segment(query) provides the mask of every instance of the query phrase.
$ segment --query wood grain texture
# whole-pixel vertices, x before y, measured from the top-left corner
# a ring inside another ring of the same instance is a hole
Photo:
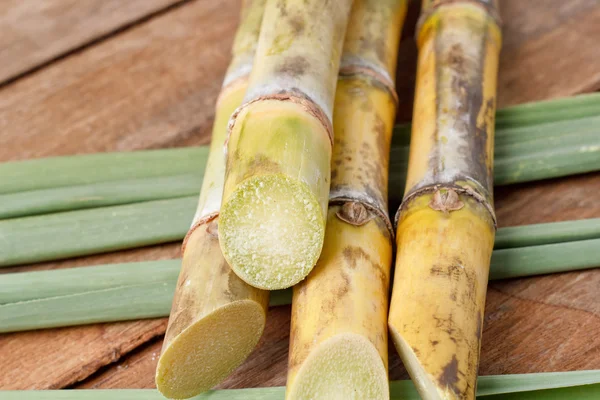
[[[0,89],[0,161],[56,155],[175,146],[207,143],[212,121],[214,104],[229,57],[229,50],[237,22],[239,0],[222,1],[197,0],[189,2],[59,60]],[[600,299],[597,295],[600,270],[491,283],[484,328],[481,374],[569,370],[600,367],[599,342],[592,332],[600,332]],[[52,388],[72,386],[106,364],[119,360],[82,383],[87,387],[152,387],[160,340],[154,339],[143,348],[143,343],[164,333],[164,320],[99,325],[0,335],[0,388]],[[563,3],[551,0],[558,8],[512,0],[502,0],[505,41],[498,102],[503,105],[530,100],[570,95],[599,87],[600,53],[589,42],[600,25],[598,1],[580,0]],[[496,191],[498,220],[502,226],[600,216],[600,173],[505,188]],[[289,306],[271,310],[266,332],[256,352],[221,386],[238,387],[281,385],[285,383],[289,324]],[[178,243],[39,265],[7,269],[2,272],[69,267],[100,263],[171,258],[179,256]],[[411,30],[418,12],[411,11],[401,49],[398,86],[401,100],[400,118],[410,118],[414,80],[415,51]],[[407,377],[392,348],[391,379]],[[133,354],[118,359],[137,347]],[[0,38],[5,29],[0,23]]]
[[[74,50],[139,21],[183,1],[183,0],[63,0],[42,1],[36,0],[3,0],[0,4],[0,71],[0,84],[37,68]]]
[[[2,335],[0,342],[0,353],[2,357],[0,383],[1,389],[58,389],[83,379],[107,364],[115,362],[123,355],[165,331],[167,319],[148,320],[142,323],[136,321],[47,330]]]
[[[27,76],[0,90],[0,161],[31,158],[53,155],[156,148],[169,146],[207,143],[214,112],[214,105],[229,58],[231,44],[237,23],[238,1],[231,0],[220,2],[206,0],[186,3],[166,14],[150,20],[87,49],[52,64],[35,74]]]

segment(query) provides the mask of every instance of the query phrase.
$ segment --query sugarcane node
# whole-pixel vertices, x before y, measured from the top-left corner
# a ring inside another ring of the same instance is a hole
[[[207,215],[203,217],[196,221],[188,231],[184,238],[182,243],[181,254],[185,252],[186,245],[193,232],[201,226],[208,224],[213,221],[219,216],[219,212],[215,212]],[[207,226],[207,232],[212,234],[212,232],[208,230],[211,228]],[[215,236],[217,233],[217,228],[215,225]],[[216,220],[215,223],[216,226]]]
[[[496,5],[496,0],[433,0],[427,9],[425,9],[425,5],[422,6],[421,14],[417,22],[415,32],[415,37],[419,37],[421,29],[427,19],[436,12],[438,8],[451,5],[470,4],[482,8],[498,27],[498,28],[502,28],[502,20],[498,11],[498,7]]]
[[[497,221],[494,209],[490,202],[486,198],[486,197],[469,186],[449,185],[431,185],[416,189],[406,195],[405,196],[394,218],[394,226],[397,227],[402,213],[408,206],[409,203],[420,196],[429,193],[434,193],[443,190],[452,190],[458,195],[466,195],[472,198],[476,201],[484,206],[490,215],[495,231],[497,228]]]
[[[263,95],[248,101],[234,111],[228,124],[228,130],[224,145],[224,152],[227,157],[227,149],[229,140],[239,113],[253,103],[266,100],[289,101],[299,105],[308,113],[317,119],[325,129],[328,135],[331,144],[333,147],[333,140],[334,140],[332,123],[327,115],[318,104],[305,94],[298,90],[293,89],[290,91],[282,91],[278,93]]]
[[[359,202],[346,202],[336,214],[339,219],[354,226],[361,226],[365,224],[375,217],[368,211],[364,205]]]
[[[394,102],[395,107],[398,108],[399,101],[394,82],[386,71],[362,60],[356,59],[351,59],[349,60],[342,60],[339,72],[340,77],[364,76],[372,79],[377,84],[383,87],[391,96]]]
[[[449,214],[449,212],[454,211],[460,210],[464,207],[464,203],[460,199],[457,193],[452,189],[448,189],[446,190],[442,189],[436,191],[433,196],[429,204],[429,207],[437,211],[441,211],[445,214]]]
[[[388,231],[390,239],[393,243],[393,239],[395,236],[394,227],[386,211],[371,203],[376,203],[369,197],[360,196],[351,192],[342,194],[333,190],[330,193],[329,207],[342,205],[342,209],[335,214],[341,220],[355,226],[360,226],[365,224],[376,217],[384,224]],[[358,203],[366,210],[370,216],[368,220],[359,225],[354,222],[346,220],[343,215],[340,215],[344,206],[349,203]]]

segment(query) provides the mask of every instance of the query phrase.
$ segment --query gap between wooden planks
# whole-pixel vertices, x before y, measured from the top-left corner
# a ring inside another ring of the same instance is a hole
[[[192,1],[51,64],[0,89],[0,160],[18,159],[55,155],[115,150],[125,150],[206,143],[212,122],[214,104],[228,60],[229,49],[237,21],[238,1]],[[557,1],[524,5],[516,0],[502,2],[505,40],[499,83],[499,104],[504,105],[525,101],[569,95],[598,87],[600,58],[589,41],[600,34],[600,12],[594,1],[577,1],[565,5]],[[70,385],[164,331],[164,320],[88,326],[0,336],[0,388],[55,388]],[[491,285],[486,330],[500,328],[499,321],[509,320],[513,326],[532,312],[549,317],[536,324],[551,324],[540,339],[535,337],[535,325],[524,325],[531,339],[550,346],[552,337],[559,337],[564,323],[580,328],[583,322],[570,312],[557,319],[551,308],[535,309],[537,303],[547,303],[551,292],[567,287],[560,301],[581,303],[592,310],[587,319],[597,324],[598,315],[597,304],[567,281],[569,275],[589,282],[598,277],[596,272],[585,272]],[[502,225],[599,216],[596,199],[598,174],[575,179],[561,180],[564,190],[547,183],[500,190],[498,197],[498,216]],[[285,345],[273,346],[272,337],[267,334],[263,340],[267,361],[276,357],[277,363],[263,365],[266,369],[232,377],[226,385],[260,386],[281,383],[285,376]],[[179,253],[175,243],[150,250],[138,250],[30,267],[34,269],[174,257]],[[413,91],[410,70],[414,68],[414,47],[411,36],[402,42],[400,74],[408,74],[398,85],[403,99],[401,113],[408,115]],[[503,353],[490,360],[492,371],[519,372],[512,360],[533,372],[544,366],[530,360],[540,360],[541,354],[522,353],[522,358],[508,358],[510,348],[500,347]],[[558,282],[540,292],[530,291],[531,299],[501,300],[522,282],[529,282],[534,289],[550,278]],[[560,351],[548,369],[580,368],[595,353],[577,358]],[[269,330],[279,326],[274,335],[287,335],[284,316],[278,312],[269,321]],[[576,330],[573,337],[584,349],[593,349],[581,330]],[[496,302],[502,311],[513,304],[517,314],[493,312]],[[501,207],[503,195],[512,200],[505,208]],[[134,382],[120,377],[120,388]],[[552,347],[538,345],[531,348],[546,351]],[[496,285],[502,285],[500,297],[496,297]],[[483,357],[486,351],[490,339],[484,339]],[[261,380],[265,375],[274,376],[273,380]],[[257,363],[254,357],[244,368]],[[481,372],[487,371],[484,358]]]

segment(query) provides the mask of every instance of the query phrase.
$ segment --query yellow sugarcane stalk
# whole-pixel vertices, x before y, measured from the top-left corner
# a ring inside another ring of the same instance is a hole
[[[267,1],[256,58],[244,104],[232,116],[227,147],[227,166],[219,233],[219,239],[224,256],[238,276],[252,285],[264,289],[279,289],[291,286],[304,278],[314,266],[322,248],[329,190],[332,137],[331,115],[343,40],[352,0],[335,0],[324,2],[317,0]]]
[[[164,343],[156,373],[156,384],[161,393],[168,398],[189,398],[209,389],[219,383],[250,354],[263,332],[268,304],[268,293],[245,283],[233,272],[223,257],[218,241],[218,219],[225,174],[225,156],[223,150],[230,115],[240,105],[245,94],[260,29],[265,4],[265,0],[245,0],[241,13],[241,19],[232,50],[233,56],[217,104],[211,147],[196,214],[189,232],[184,241],[182,267],[179,277]]]
[[[387,190],[389,150],[397,102],[394,89],[394,80],[399,39],[407,4],[406,0],[354,0],[344,48],[334,106],[334,127],[335,141],[332,160],[332,178],[324,247],[316,266],[306,279],[295,286],[293,297],[288,375],[286,399],[388,399],[387,319],[390,270],[392,259],[392,230],[387,211]]]
[[[495,233],[495,218],[492,201],[493,137],[498,59],[501,42],[501,36],[495,3],[488,0],[432,0],[424,2],[417,34],[419,53],[416,92],[406,193],[397,217],[397,257],[389,319],[390,333],[403,361],[423,399],[474,399],[488,274]]]

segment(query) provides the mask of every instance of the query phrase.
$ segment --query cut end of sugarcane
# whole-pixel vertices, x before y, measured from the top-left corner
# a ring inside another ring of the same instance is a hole
[[[292,286],[306,277],[316,263],[323,245],[325,226],[321,206],[306,184],[280,174],[254,176],[241,183],[232,194],[221,210],[219,226],[219,240],[223,254],[235,273],[249,284],[258,288],[270,290],[281,289]]]
[[[163,352],[158,363],[156,375],[156,384],[158,389],[165,397],[173,399],[184,399],[192,397],[210,389],[221,382],[237,367],[245,360],[255,347],[262,334],[266,319],[264,309],[259,303],[249,300],[242,300],[227,305],[217,309],[205,317],[192,324],[173,340]]]
[[[459,398],[455,393],[447,388],[439,387],[434,377],[425,370],[414,351],[401,336],[394,327],[390,325],[390,332],[392,339],[405,367],[414,383],[417,390],[422,399],[427,400],[454,400]]]
[[[387,371],[378,352],[371,342],[364,337],[353,333],[347,333],[334,336],[320,344],[306,359],[292,383],[287,387],[286,400],[321,399],[335,400],[366,399],[389,399],[389,385]]]

